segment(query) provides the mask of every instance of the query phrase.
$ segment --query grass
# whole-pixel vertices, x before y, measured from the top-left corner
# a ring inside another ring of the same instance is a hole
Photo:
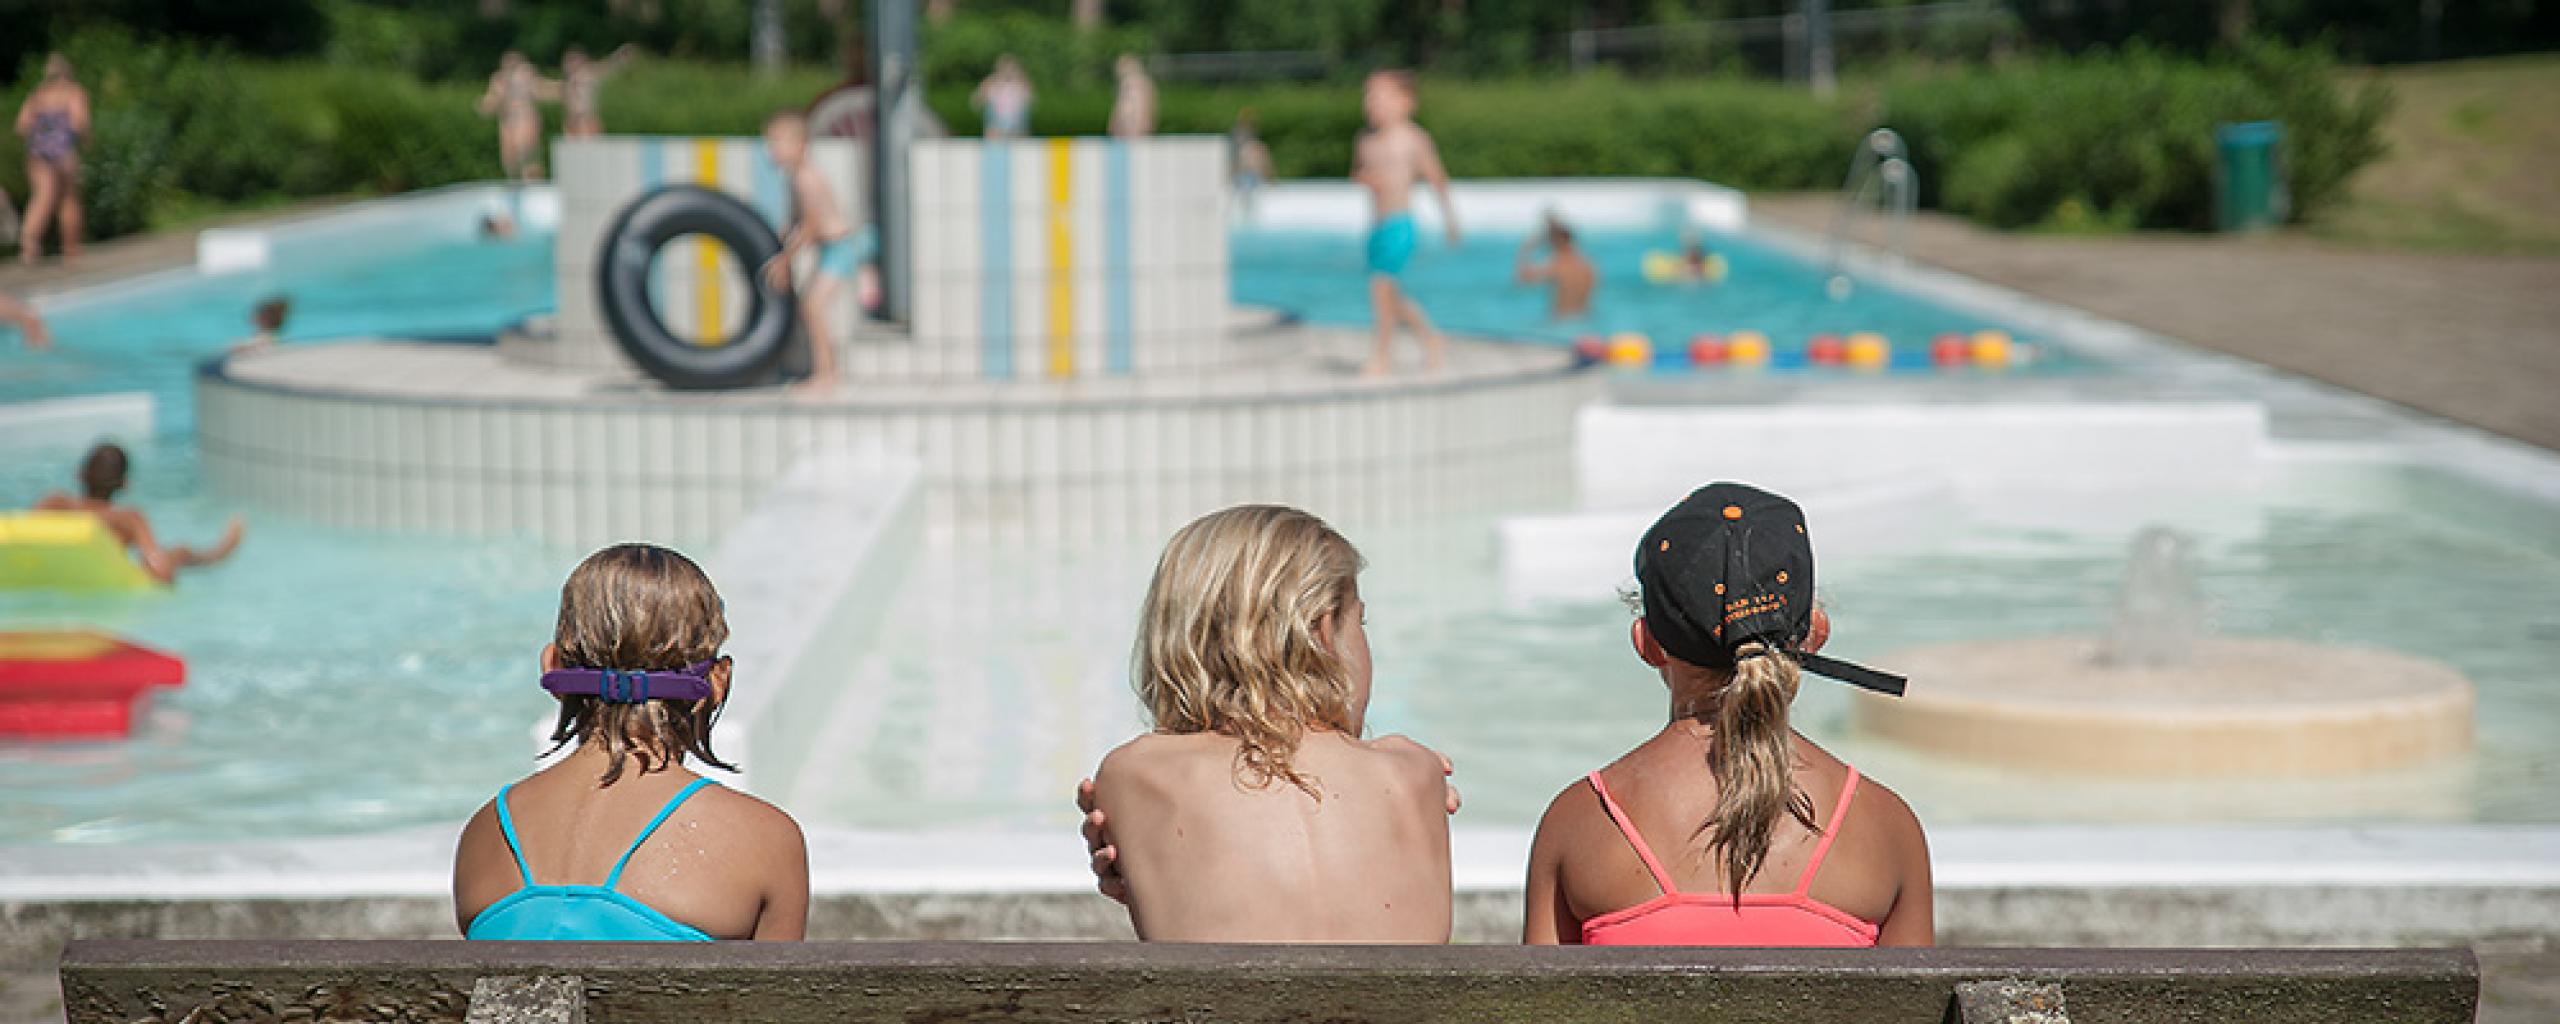
[[[2392,90],[2398,103],[2382,129],[2391,151],[2353,180],[2350,200],[2308,226],[2313,235],[2363,244],[2486,252],[2560,254],[2560,102],[2560,54],[2540,54],[2348,72],[2357,79],[2378,78]]]

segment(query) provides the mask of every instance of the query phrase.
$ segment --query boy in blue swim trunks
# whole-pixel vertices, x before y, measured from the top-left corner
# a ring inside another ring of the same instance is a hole
[[[763,131],[769,155],[790,180],[794,201],[794,221],[785,233],[783,250],[762,268],[768,284],[778,290],[790,288],[793,263],[802,250],[813,245],[819,250],[817,272],[799,292],[799,312],[811,349],[811,376],[802,386],[812,393],[833,390],[837,382],[834,345],[825,316],[846,281],[857,278],[868,255],[863,249],[871,235],[856,233],[822,174],[808,159],[808,129],[804,116],[796,112],[783,112],[770,117]]]
[[[1418,178],[1429,183],[1438,197],[1450,245],[1457,245],[1460,235],[1449,193],[1447,176],[1431,137],[1412,120],[1417,100],[1412,73],[1398,70],[1380,70],[1369,75],[1364,85],[1364,113],[1370,126],[1356,142],[1354,179],[1370,190],[1376,221],[1365,247],[1377,346],[1363,376],[1380,377],[1391,371],[1393,336],[1398,319],[1406,321],[1423,344],[1426,368],[1437,369],[1445,362],[1445,343],[1421,309],[1403,290],[1398,280],[1418,244],[1418,230],[1411,212],[1411,190]]]

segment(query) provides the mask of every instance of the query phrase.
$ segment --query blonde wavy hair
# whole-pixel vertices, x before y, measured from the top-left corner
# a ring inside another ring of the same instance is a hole
[[[1355,600],[1362,557],[1344,537],[1312,514],[1283,506],[1245,505],[1209,514],[1180,529],[1167,543],[1143,602],[1133,660],[1133,683],[1159,731],[1177,733],[1215,732],[1238,740],[1236,772],[1257,788],[1281,779],[1321,799],[1312,779],[1294,769],[1292,756],[1309,727],[1357,733],[1351,681],[1346,663],[1318,637],[1318,624],[1333,621]]]

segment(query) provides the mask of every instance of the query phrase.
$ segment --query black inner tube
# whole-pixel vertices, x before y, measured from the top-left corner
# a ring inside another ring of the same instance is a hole
[[[791,344],[795,317],[789,294],[773,292],[764,281],[761,269],[781,248],[780,239],[757,211],[731,195],[693,185],[671,185],[643,195],[626,206],[605,235],[599,253],[597,274],[598,302],[619,346],[637,365],[673,389],[702,390],[763,386],[773,382]],[[747,314],[739,330],[705,345],[676,335],[664,323],[649,299],[650,266],[658,251],[675,238],[696,234],[716,239],[738,260],[749,283]]]

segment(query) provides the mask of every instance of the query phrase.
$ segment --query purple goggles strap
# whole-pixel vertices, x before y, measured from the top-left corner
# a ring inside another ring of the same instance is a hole
[[[708,700],[714,693],[707,675],[718,662],[714,659],[676,670],[658,670],[564,669],[542,673],[541,684],[546,691],[559,696],[586,695],[599,696],[609,703],[640,703],[651,699]]]

